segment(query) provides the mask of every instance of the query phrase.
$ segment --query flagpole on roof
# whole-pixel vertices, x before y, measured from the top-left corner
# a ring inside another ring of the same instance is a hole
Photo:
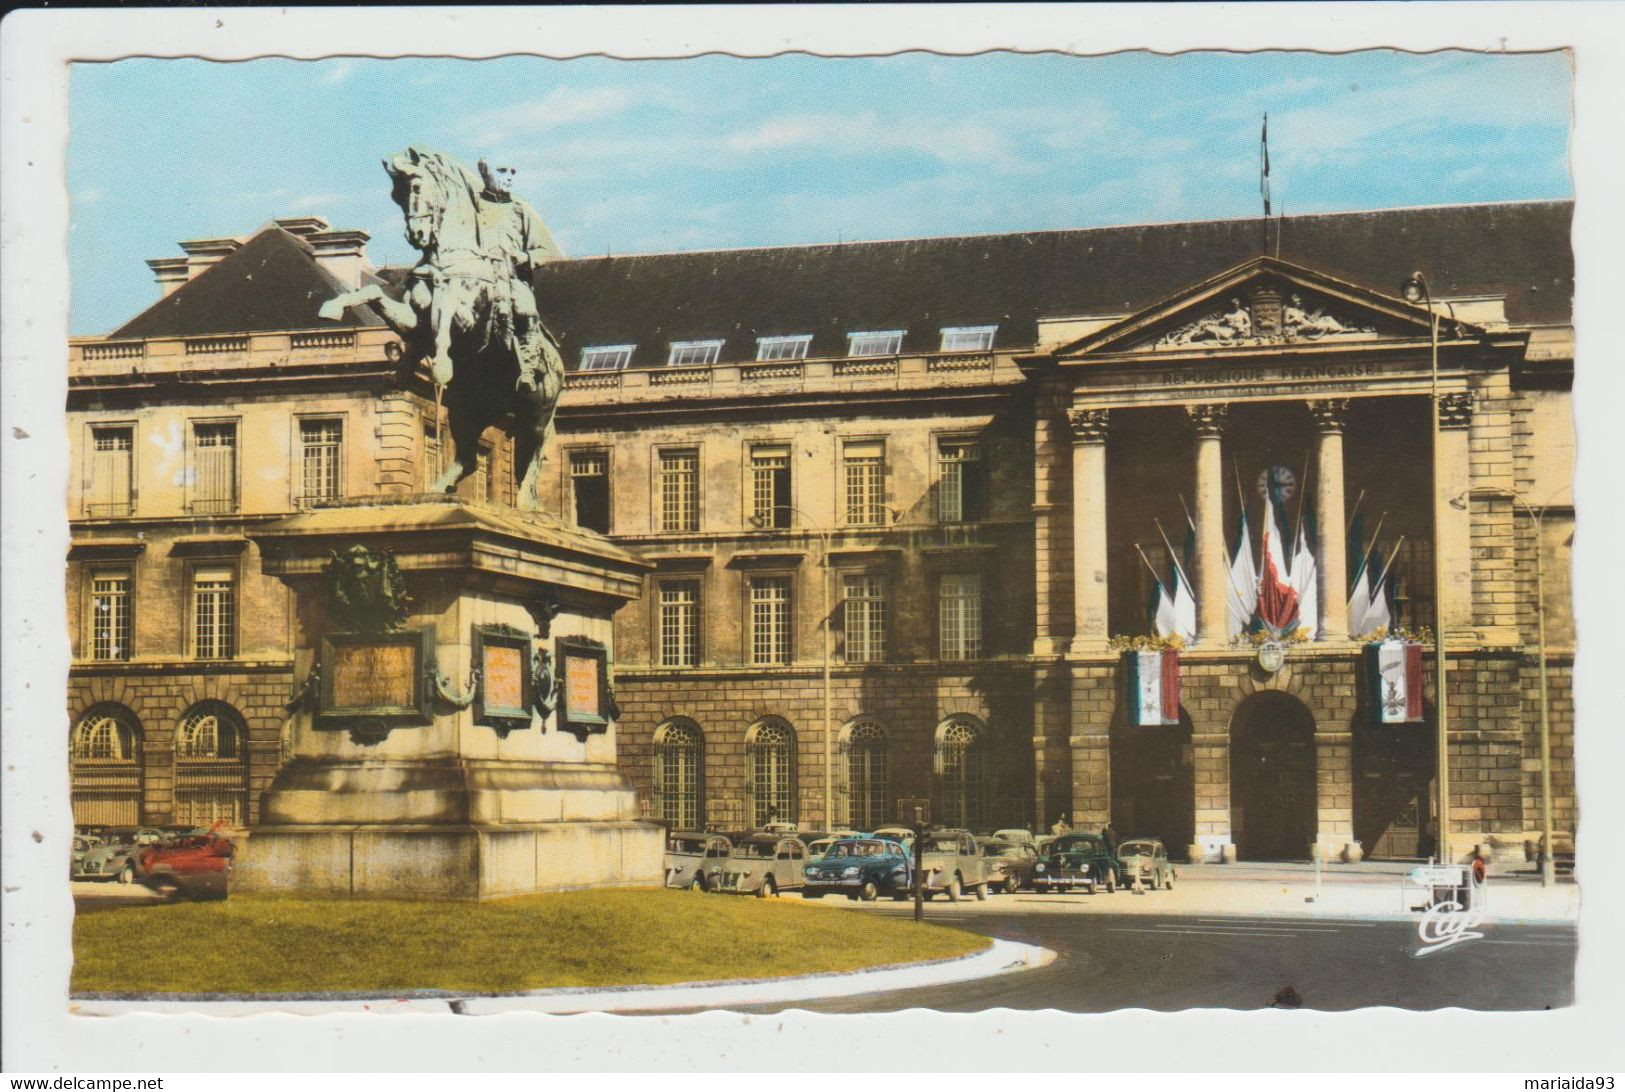
[[[1268,150],[1268,117],[1266,112],[1263,116],[1261,132],[1260,190],[1263,204],[1263,252],[1268,255],[1269,239],[1269,223],[1271,215],[1271,203],[1269,183],[1270,169]]]

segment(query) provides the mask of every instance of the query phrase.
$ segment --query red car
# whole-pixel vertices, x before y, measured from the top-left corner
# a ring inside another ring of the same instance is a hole
[[[227,897],[234,850],[231,840],[212,830],[207,832],[178,835],[144,851],[140,858],[144,884],[156,891],[181,894],[194,899],[223,899]]]

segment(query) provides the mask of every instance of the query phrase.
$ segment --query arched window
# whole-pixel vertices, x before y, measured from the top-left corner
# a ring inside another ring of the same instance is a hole
[[[174,815],[177,823],[206,827],[220,821],[241,826],[246,820],[246,725],[236,710],[221,701],[204,701],[185,712],[175,733],[175,792]]]
[[[987,733],[984,724],[971,716],[956,716],[948,719],[939,727],[937,742],[937,762],[941,820],[944,826],[976,830],[986,827],[986,805],[988,790]]]
[[[192,708],[182,720],[176,734],[175,742],[176,758],[181,759],[236,759],[240,752],[240,733],[237,716],[230,707],[218,702],[205,702]]]
[[[656,807],[659,817],[677,830],[702,830],[704,822],[703,777],[703,735],[697,723],[685,718],[676,718],[658,726],[654,736],[655,761],[654,766]]]
[[[93,762],[115,764],[136,764],[139,759],[138,733],[132,722],[123,711],[101,708],[86,715],[78,724],[74,733],[72,758],[76,762]]]
[[[796,765],[796,738],[794,728],[781,718],[773,717],[758,722],[748,731],[746,739],[747,765],[750,776],[751,817],[753,825],[760,827],[770,822],[797,822]]]
[[[131,712],[121,706],[105,704],[92,708],[75,725],[71,738],[71,794],[74,822],[80,825],[134,826],[142,822],[142,802],[141,731],[139,722]]]
[[[888,781],[888,751],[885,731],[878,722],[867,718],[854,721],[848,728],[845,743],[848,766],[849,824],[857,829],[868,831],[885,824],[889,817],[887,805]]]

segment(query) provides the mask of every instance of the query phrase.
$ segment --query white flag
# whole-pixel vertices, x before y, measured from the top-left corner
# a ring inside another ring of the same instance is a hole
[[[1257,606],[1258,592],[1258,578],[1252,552],[1245,510],[1241,514],[1237,543],[1231,563],[1226,597],[1227,635],[1233,639],[1242,634],[1250,624]]]
[[[1300,523],[1291,571],[1291,583],[1299,598],[1299,621],[1310,641],[1319,638],[1318,589],[1318,574],[1316,562],[1308,543],[1306,531]]]

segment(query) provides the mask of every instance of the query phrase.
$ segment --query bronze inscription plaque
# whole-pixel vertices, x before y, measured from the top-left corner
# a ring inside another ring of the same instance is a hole
[[[570,713],[598,717],[603,715],[599,704],[601,663],[595,658],[576,656],[565,656],[565,675],[566,707]]]
[[[520,648],[487,643],[483,649],[483,699],[485,706],[500,709],[520,709],[524,707],[524,686],[525,658]]]
[[[333,648],[332,691],[335,706],[342,708],[408,708],[415,705],[418,667],[418,650],[413,644],[354,644]]]

